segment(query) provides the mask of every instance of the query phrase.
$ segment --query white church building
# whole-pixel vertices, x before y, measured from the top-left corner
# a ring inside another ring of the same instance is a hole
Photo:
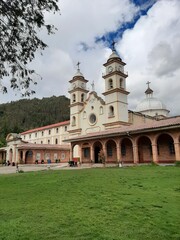
[[[104,65],[106,71],[103,75],[105,90],[102,94],[103,97],[97,95],[94,89],[94,84],[92,84],[92,91],[88,91],[87,84],[88,82],[81,72],[78,64],[77,72],[69,82],[70,86],[69,90],[70,98],[70,120],[65,122],[50,125],[34,129],[29,130],[20,134],[9,134],[7,137],[7,147],[0,150],[1,155],[1,159],[5,159],[11,162],[32,163],[49,161],[54,162],[58,160],[66,162],[70,160],[78,161],[81,163],[99,163],[104,162],[107,164],[119,164],[119,162],[135,164],[155,162],[156,163],[172,163],[176,161],[180,161],[180,116],[168,117],[169,111],[161,101],[153,97],[153,91],[149,86],[145,92],[146,98],[139,103],[135,111],[128,110],[128,97],[129,93],[126,87],[126,80],[128,76],[125,70],[125,64],[114,49]]]

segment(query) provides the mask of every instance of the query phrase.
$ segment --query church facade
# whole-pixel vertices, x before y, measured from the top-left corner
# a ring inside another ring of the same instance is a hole
[[[180,160],[180,116],[172,117],[168,117],[169,112],[163,104],[152,96],[153,91],[149,88],[149,82],[146,92],[146,100],[140,103],[135,112],[128,110],[128,97],[129,93],[126,87],[126,80],[128,76],[125,70],[125,64],[118,55],[114,49],[104,65],[105,71],[103,78],[105,89],[103,93],[103,98],[96,93],[94,87],[94,83],[92,83],[92,91],[89,91],[87,87],[88,82],[81,72],[78,64],[77,72],[69,82],[70,86],[69,92],[70,96],[70,120],[62,123],[58,123],[27,131],[18,135],[9,135],[7,138],[7,147],[1,150],[0,158],[6,158],[6,161],[14,162],[33,163],[41,160],[54,162],[58,159],[64,162],[75,159],[82,163],[96,163],[117,164],[121,163],[128,164],[148,163],[152,162],[157,163],[173,163]]]
[[[126,80],[128,76],[124,68],[126,64],[121,59],[113,48],[112,53],[104,65],[105,69],[105,73],[103,76],[105,88],[104,99],[98,96],[94,89],[89,93],[86,88],[87,81],[81,73],[79,68],[72,80],[70,80],[71,87],[69,92],[71,101],[70,110],[70,124],[69,128],[70,138],[66,141],[71,143],[70,154],[72,159],[75,153],[74,148],[79,149],[78,155],[81,162],[85,163],[96,163],[103,162],[116,164],[121,162],[126,163],[148,163],[152,162],[159,163],[171,163],[180,160],[180,151],[179,147],[180,137],[180,117],[176,117],[168,118],[167,115],[169,111],[165,109],[164,105],[159,107],[158,101],[152,97],[152,90],[148,87],[146,92],[148,104],[151,100],[153,109],[146,107],[146,116],[143,111],[139,112],[128,111],[128,102],[127,100],[129,93],[126,88]]]

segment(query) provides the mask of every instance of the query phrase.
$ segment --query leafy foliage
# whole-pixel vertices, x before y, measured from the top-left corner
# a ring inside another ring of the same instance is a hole
[[[35,75],[35,71],[28,68],[28,64],[34,59],[35,53],[38,49],[43,50],[47,47],[46,43],[41,40],[38,36],[39,29],[40,30],[46,29],[48,34],[54,33],[55,26],[46,23],[44,15],[45,12],[56,12],[60,10],[57,4],[58,0],[0,0],[0,16],[1,14],[0,23],[0,82],[2,90],[5,94],[7,91],[7,87],[2,82],[3,79],[10,78],[10,88],[15,89],[21,90],[22,95],[25,96],[35,93],[30,87],[31,84],[36,84],[36,81],[34,81]]]
[[[69,103],[70,105],[69,99],[63,96],[56,97],[55,96],[48,98],[43,98],[42,100],[35,98],[31,100],[24,99],[14,102],[3,104],[0,105],[0,146],[5,145],[5,139],[8,133],[12,132],[19,133],[30,129],[47,125],[67,120],[69,120],[70,113],[69,110]]]
[[[99,153],[98,154],[99,162],[104,164],[105,162],[105,155],[103,150],[101,149]]]

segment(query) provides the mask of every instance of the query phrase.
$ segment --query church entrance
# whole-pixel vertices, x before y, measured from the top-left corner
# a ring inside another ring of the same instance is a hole
[[[25,159],[25,164],[32,164],[33,162],[33,152],[30,150],[26,152]]]
[[[100,152],[102,148],[102,144],[100,142],[96,142],[94,145],[94,163],[100,163],[99,156],[99,152]]]
[[[149,138],[145,136],[143,136],[139,138],[138,143],[138,149],[139,159],[139,163],[147,163],[152,162],[152,149],[151,142]]]

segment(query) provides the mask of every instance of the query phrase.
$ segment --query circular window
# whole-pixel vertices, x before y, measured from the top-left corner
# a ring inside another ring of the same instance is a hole
[[[94,124],[96,121],[96,115],[95,114],[91,114],[89,117],[89,120],[91,124]]]

